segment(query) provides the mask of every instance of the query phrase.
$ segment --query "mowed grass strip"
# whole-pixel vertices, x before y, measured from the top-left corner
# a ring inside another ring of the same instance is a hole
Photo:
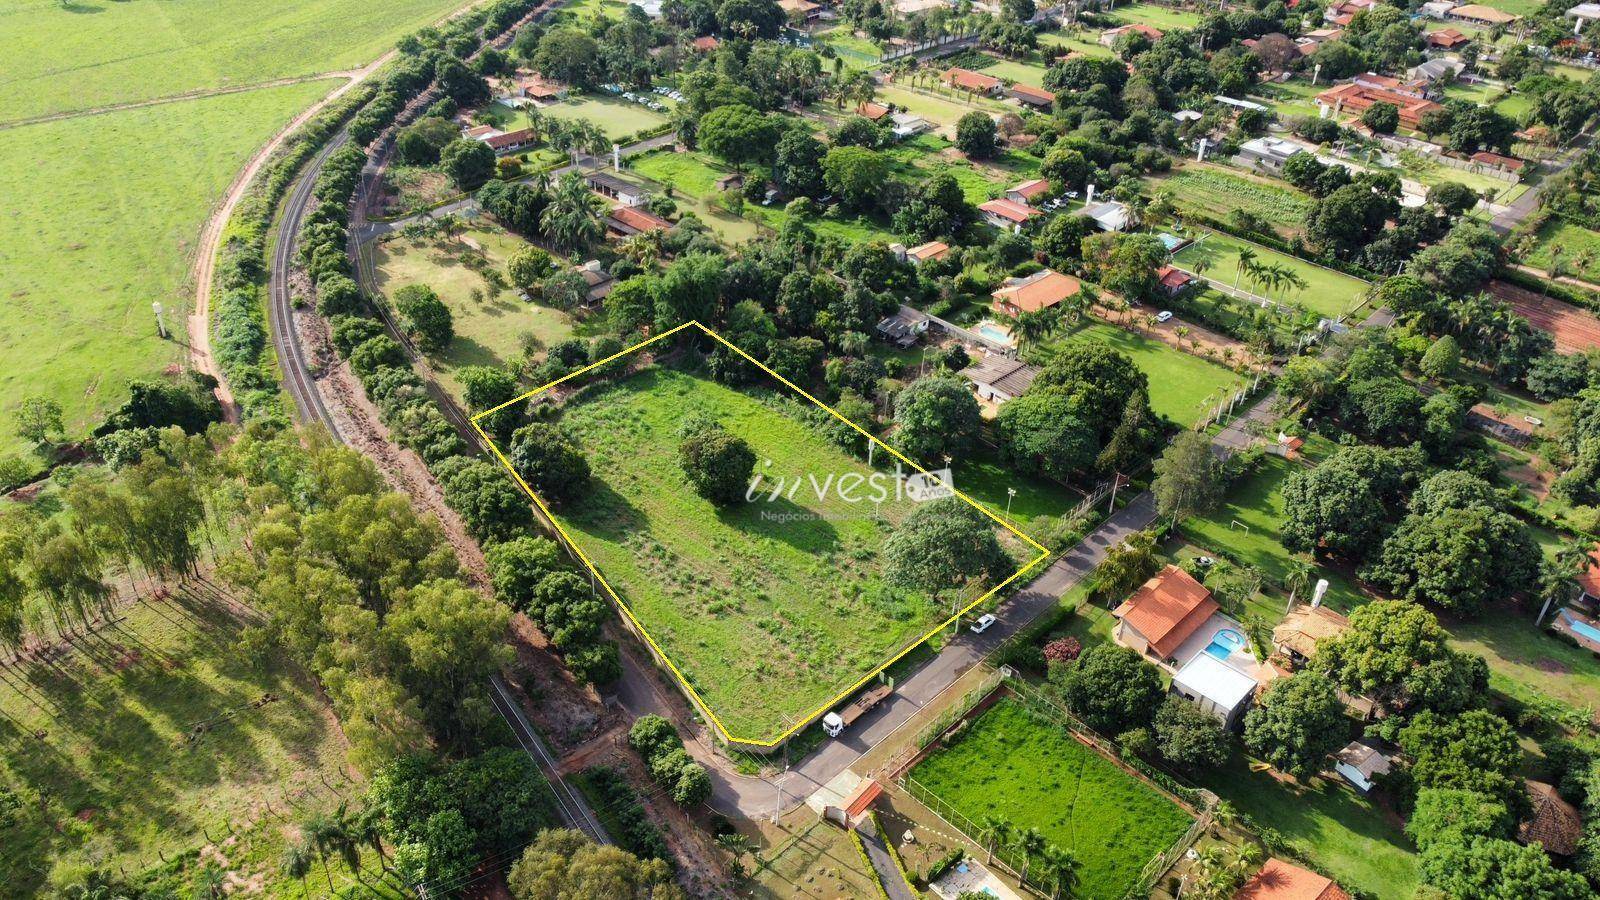
[[[1156,413],[1168,417],[1181,426],[1187,426],[1200,418],[1209,404],[1215,404],[1228,389],[1239,384],[1243,378],[1225,367],[1172,347],[1153,338],[1108,324],[1093,322],[1078,326],[1062,338],[1050,342],[1029,353],[1030,362],[1045,363],[1069,343],[1096,342],[1106,344],[1128,355],[1148,377],[1151,406]]]
[[[910,777],[974,823],[993,815],[1019,829],[1038,828],[1048,842],[1072,852],[1080,862],[1079,883],[1073,895],[1094,900],[1115,900],[1124,896],[1148,861],[1174,844],[1187,831],[1192,818],[1171,800],[1079,742],[1064,728],[1036,717],[1014,700],[1003,700],[978,718],[956,744],[932,755],[913,770]]]
[[[98,865],[131,873],[159,865],[158,849],[168,858],[212,843],[223,869],[262,876],[274,897],[291,893],[278,863],[292,832],[265,808],[301,819],[318,810],[332,810],[342,801],[328,786],[344,782],[346,742],[312,679],[274,653],[240,654],[236,644],[243,624],[218,604],[181,589],[170,602],[127,606],[123,619],[78,642],[78,650],[54,665],[15,670],[0,687],[0,785],[19,799],[0,854],[0,894],[13,897],[36,896],[52,866]],[[359,785],[343,785],[345,796],[359,795]],[[219,842],[232,830],[238,840],[215,844],[205,831]],[[209,722],[211,727],[191,737],[194,726]],[[267,693],[276,699],[252,708]]]
[[[386,0],[381,4],[356,0],[236,0],[221,4],[210,0],[9,0],[0,7],[0,122],[180,94],[187,92],[355,68],[388,51],[401,36],[466,4],[461,0]]]
[[[1206,232],[1202,238],[1181,249],[1174,257],[1175,264],[1192,273],[1204,268],[1204,275],[1230,286],[1234,284],[1241,251],[1247,249],[1254,253],[1256,265],[1276,265],[1293,271],[1308,283],[1305,289],[1283,291],[1268,289],[1274,301],[1300,304],[1318,315],[1334,318],[1353,309],[1369,285],[1365,281],[1220,232]],[[1260,292],[1264,289],[1251,283],[1247,275],[1239,280],[1239,289]],[[1354,318],[1365,318],[1359,312]]]
[[[186,344],[157,337],[151,301],[164,304],[167,329],[181,338],[189,302],[188,281],[196,243],[209,210],[252,152],[334,83],[321,81],[0,130],[0,291],[6,309],[0,335],[0,455],[25,449],[14,429],[16,407],[27,396],[44,395],[62,404],[70,437],[81,437],[100,413],[123,402],[129,379],[153,377],[186,357]]]
[[[556,511],[573,538],[733,736],[771,740],[926,632],[944,611],[922,596],[892,590],[881,579],[880,547],[912,503],[892,496],[881,505],[882,525],[872,502],[846,502],[833,490],[819,500],[809,483],[771,503],[764,499],[718,508],[694,492],[678,464],[679,427],[692,415],[707,415],[749,443],[767,480],[872,474],[865,464],[839,450],[797,417],[805,408],[795,402],[792,415],[746,393],[681,371],[653,368],[574,400],[560,419],[581,443],[595,474],[588,494]]]

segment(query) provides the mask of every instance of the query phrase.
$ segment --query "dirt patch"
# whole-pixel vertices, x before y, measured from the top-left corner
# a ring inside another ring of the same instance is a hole
[[[1571,673],[1571,668],[1563,662],[1548,658],[1542,658],[1534,661],[1534,667],[1543,673],[1554,675],[1564,675]]]
[[[115,662],[113,668],[118,672],[123,672],[136,665],[143,659],[142,654],[137,648],[123,653]]]
[[[510,639],[517,656],[507,681],[514,690],[534,702],[522,704],[540,733],[558,755],[568,754],[612,728],[624,728],[631,723],[604,704],[593,688],[580,683],[555,655],[547,639],[525,615],[517,614],[512,617]]]
[[[677,864],[679,885],[693,898],[718,898],[738,896],[726,867],[727,853],[717,846],[711,836],[708,812],[692,816],[663,793],[650,778],[642,761],[626,744],[625,733],[618,733],[608,743],[604,752],[594,754],[592,765],[604,766],[622,773],[641,800],[647,816],[664,838]]]
[[[1491,280],[1488,284],[1489,291],[1497,298],[1509,304],[1517,314],[1525,318],[1535,327],[1550,333],[1556,350],[1565,353],[1580,353],[1600,346],[1600,316],[1542,294],[1501,281]]]
[[[1521,463],[1503,468],[1501,473],[1509,479],[1525,487],[1541,503],[1547,499],[1555,477],[1552,472],[1544,471],[1530,463]]]

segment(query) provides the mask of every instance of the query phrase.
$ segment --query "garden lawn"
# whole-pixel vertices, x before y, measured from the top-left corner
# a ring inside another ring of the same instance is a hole
[[[472,229],[453,239],[422,239],[415,241],[394,235],[374,250],[379,290],[392,301],[395,291],[410,284],[422,284],[432,288],[451,311],[456,335],[448,347],[430,356],[451,393],[460,399],[464,395],[457,377],[462,366],[481,365],[509,368],[519,360],[525,335],[532,335],[546,348],[572,337],[593,334],[600,326],[583,323],[562,310],[522,300],[513,288],[496,292],[466,261],[475,257],[485,260],[487,266],[503,273],[510,257],[527,243],[507,232],[491,226]]]
[[[1050,480],[1017,474],[987,451],[954,461],[952,479],[956,488],[1002,517],[1007,513],[1008,489],[1017,490],[1016,497],[1010,498],[1010,519],[1020,529],[1028,533],[1035,525],[1034,519],[1042,517],[1060,517],[1075,508],[1082,499],[1082,495]]]
[[[848,25],[841,25],[816,34],[815,39],[817,45],[825,44],[835,49],[847,68],[854,69],[875,68],[881,62],[881,51],[874,42],[866,38],[858,37]]]
[[[955,126],[961,117],[972,111],[979,111],[996,114],[1015,110],[994,100],[973,96],[963,92],[941,89],[937,94],[892,84],[880,86],[877,92],[878,100],[902,107],[936,125],[942,136],[953,140]]]
[[[1272,264],[1291,269],[1308,283],[1304,290],[1287,292],[1271,291],[1274,300],[1300,304],[1321,316],[1335,318],[1354,309],[1368,286],[1365,281],[1220,232],[1207,232],[1198,240],[1181,249],[1174,257],[1175,264],[1187,271],[1198,272],[1231,286],[1237,271],[1240,252],[1247,248],[1255,253],[1257,265]],[[1245,278],[1239,282],[1239,290],[1254,290],[1259,294],[1262,289]],[[1352,313],[1353,322],[1365,318],[1364,311]]]
[[[883,581],[878,554],[891,530],[913,505],[891,496],[881,504],[881,524],[871,501],[849,502],[832,490],[819,499],[809,483],[770,502],[763,498],[718,508],[692,490],[677,461],[678,429],[691,415],[707,415],[749,443],[769,484],[780,478],[873,473],[862,461],[848,455],[799,418],[810,404],[773,395],[770,402],[676,370],[651,368],[614,385],[599,385],[569,403],[560,422],[576,436],[594,471],[593,483],[584,495],[556,511],[573,538],[733,737],[771,741],[922,637],[950,610],[919,595],[893,590]]]
[[[1118,900],[1135,884],[1143,866],[1182,837],[1192,821],[1188,814],[1171,800],[1079,742],[1064,727],[1037,718],[1014,700],[1004,700],[980,716],[954,745],[936,752],[912,770],[911,779],[951,806],[971,824],[993,815],[1019,829],[1037,828],[1049,843],[1074,853],[1080,864],[1074,896],[1099,900]],[[967,834],[981,843],[982,835]]]
[[[1600,673],[1592,654],[1562,641],[1533,625],[1532,613],[1507,604],[1486,609],[1473,620],[1446,620],[1457,648],[1484,656],[1490,662],[1490,686],[1524,702],[1542,695],[1569,705],[1590,715],[1600,708]]]
[[[1278,781],[1271,772],[1252,772],[1242,754],[1235,754],[1224,768],[1202,773],[1199,782],[1230,802],[1258,826],[1277,830],[1283,837],[1301,848],[1343,887],[1369,892],[1380,900],[1410,900],[1419,881],[1419,860],[1402,830],[1387,812],[1356,793],[1342,781],[1316,777],[1303,785]]]
[[[53,868],[94,865],[132,873],[161,865],[158,850],[169,860],[211,844],[223,869],[261,878],[269,896],[300,896],[299,882],[281,874],[280,861],[290,829],[264,809],[302,821],[315,811],[331,811],[342,802],[332,787],[353,798],[362,791],[346,774],[344,738],[312,679],[274,653],[240,653],[236,646],[242,624],[219,603],[182,589],[168,602],[127,606],[125,618],[78,643],[79,649],[55,665],[12,669],[0,687],[0,787],[18,801],[0,856],[0,892],[11,897],[44,896],[44,880]],[[351,875],[334,859],[334,878],[344,884]],[[190,741],[193,727],[208,720],[214,725]],[[275,699],[254,709],[250,705],[269,692]],[[238,839],[220,843],[231,830]]]
[[[1570,223],[1559,216],[1553,216],[1537,231],[1535,247],[1524,258],[1524,263],[1548,271],[1559,261],[1566,271],[1590,281],[1600,280],[1600,233]]]
[[[220,5],[213,0],[8,0],[0,11],[0,122],[210,89],[360,67],[391,48],[400,37],[465,5],[464,0],[387,0],[381,4],[357,0],[238,0]],[[168,128],[200,143],[192,125],[178,118]],[[101,134],[99,120],[75,126],[90,135]]]
[[[162,340],[156,332],[150,303],[162,302],[168,331],[183,335],[194,247],[208,212],[253,151],[332,84],[321,81],[0,130],[0,282],[5,311],[0,336],[0,456],[24,449],[14,429],[14,410],[24,398],[40,394],[62,404],[69,438],[82,438],[102,413],[124,402],[129,379],[154,377],[188,357],[183,339]]]
[[[1164,31],[1195,28],[1200,22],[1200,16],[1193,12],[1174,8],[1154,3],[1141,2],[1116,8],[1111,12],[1111,17],[1125,23],[1142,23]]]
[[[1065,344],[1087,341],[1104,343],[1129,355],[1137,366],[1148,376],[1151,405],[1157,414],[1168,417],[1181,426],[1186,426],[1200,419],[1207,401],[1214,404],[1225,390],[1238,384],[1241,378],[1224,367],[1123,328],[1101,323],[1089,323],[1078,327],[1065,337],[1051,341],[1028,354],[1030,359],[1041,364],[1047,362]]]
[[[987,74],[1012,82],[1037,87],[1042,87],[1046,66],[1040,63],[991,57],[992,61],[983,66],[983,71]]]
[[[732,170],[712,164],[698,153],[674,153],[670,151],[658,151],[630,158],[625,164],[629,170],[673,189],[673,198],[683,210],[692,211],[727,243],[739,243],[760,234],[760,228],[755,222],[711,205],[711,201],[716,195],[715,181]]]
[[[1188,213],[1216,217],[1221,210],[1239,209],[1262,218],[1282,233],[1291,233],[1302,229],[1310,204],[1310,198],[1300,191],[1275,183],[1239,175],[1215,167],[1190,165],[1176,170],[1164,177],[1151,179],[1150,186],[1157,191],[1168,190],[1178,210]]]
[[[1112,49],[1085,37],[1082,34],[1071,36],[1058,31],[1039,32],[1038,39],[1040,46],[1054,47],[1098,57],[1111,57],[1115,55]]]
[[[666,117],[642,105],[607,95],[577,97],[543,107],[540,111],[550,117],[563,120],[587,119],[600,127],[608,137],[614,141],[636,135],[642,131],[659,128],[667,122]]]

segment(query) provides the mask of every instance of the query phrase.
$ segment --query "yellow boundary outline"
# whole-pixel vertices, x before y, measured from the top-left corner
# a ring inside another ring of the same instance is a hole
[[[731,734],[670,658],[544,502],[518,474],[493,439],[479,424],[479,420],[514,404],[525,401],[560,384],[693,327],[749,361],[787,387],[846,424],[903,463],[943,485],[943,480],[788,380],[696,320],[686,322],[471,417],[471,425],[498,460],[559,533],[614,602],[665,663],[688,696],[703,713],[726,742],[773,748],[820,716],[917,647],[1040,564],[1051,554],[1046,547],[951,485],[946,485],[954,494],[1040,553],[1015,573],[937,625],[819,707],[802,717],[798,723],[769,741],[737,737]]]

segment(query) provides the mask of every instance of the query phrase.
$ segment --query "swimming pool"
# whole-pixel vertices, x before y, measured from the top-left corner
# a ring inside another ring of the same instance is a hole
[[[1245,646],[1245,638],[1241,633],[1232,629],[1222,629],[1214,634],[1212,640],[1205,649],[1205,653],[1219,660],[1225,660],[1234,652]]]
[[[989,321],[985,321],[978,324],[974,330],[981,335],[999,344],[1009,346],[1014,343],[1009,331],[997,324]]]
[[[1563,611],[1563,616],[1569,629],[1574,632],[1600,645],[1600,630],[1586,622],[1576,618]]]

